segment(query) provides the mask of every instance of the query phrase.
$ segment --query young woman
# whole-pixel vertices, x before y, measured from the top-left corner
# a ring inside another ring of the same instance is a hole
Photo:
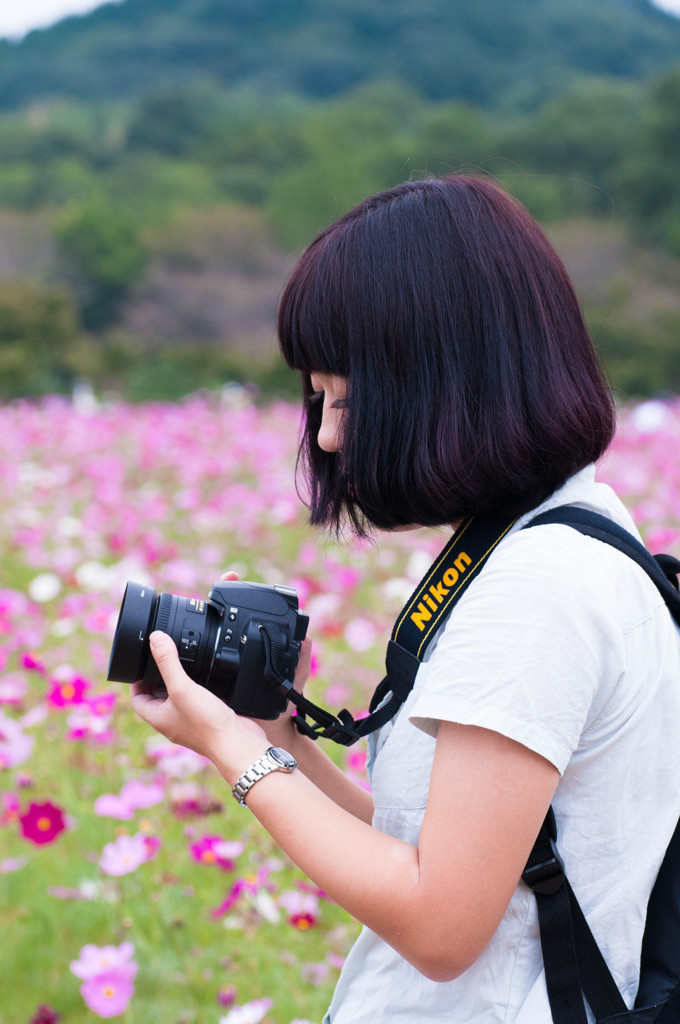
[[[185,675],[169,637],[154,633],[151,646],[168,694],[132,688],[136,712],[165,736],[210,757],[231,787],[274,744],[297,760],[297,770],[271,770],[249,786],[245,802],[287,854],[325,891],[365,925],[341,975],[327,1019],[332,1024],[454,1022],[458,1024],[550,1024],[534,897],[519,879],[551,800],[558,820],[560,847],[572,885],[629,1006],[635,995],[646,900],[680,811],[680,791],[667,780],[680,771],[680,636],[652,583],[625,555],[561,525],[521,530],[536,513],[567,502],[598,511],[635,533],[631,519],[611,489],[595,482],[593,465],[612,439],[615,411],[565,269],[541,230],[523,208],[488,178],[459,176],[410,182],[370,198],[321,233],[296,266],[282,299],[278,326],[284,357],[303,377],[306,423],[301,453],[308,474],[311,523],[336,529],[348,524],[359,534],[421,526],[454,528],[466,517],[500,510],[520,517],[439,633],[398,716],[369,740],[372,796],[348,781],[317,744],[297,732],[290,715],[263,725],[241,717]],[[301,659],[296,686],[303,684],[309,660]]]

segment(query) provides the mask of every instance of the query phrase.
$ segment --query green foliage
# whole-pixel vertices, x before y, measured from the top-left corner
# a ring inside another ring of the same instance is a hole
[[[204,390],[217,392],[235,385],[245,386],[253,394],[268,399],[279,396],[297,398],[300,392],[298,377],[287,366],[279,356],[257,359],[250,357],[244,348],[240,350],[217,344],[182,344],[154,352],[144,348],[136,338],[115,335],[105,341],[102,350],[102,363],[99,369],[100,379],[94,381],[102,391],[102,385],[113,386],[125,398],[134,402],[161,400],[178,400],[195,391]]]
[[[189,156],[201,142],[207,133],[216,100],[214,91],[173,88],[152,94],[142,99],[128,127],[127,143],[130,148],[150,149],[174,157]]]
[[[640,236],[659,243],[680,257],[680,181],[677,170],[680,159],[680,66],[658,80],[653,87],[638,136],[638,146],[615,168],[615,175],[625,204],[625,209]]]
[[[623,321],[619,315],[613,318],[602,311],[591,316],[590,324],[593,335],[601,353],[609,378],[621,400],[657,394],[680,394],[680,348],[677,341],[680,331],[680,313],[667,313],[659,315],[643,330]]]
[[[379,83],[356,90],[344,99],[311,110],[298,126],[303,155],[298,165],[279,177],[272,186],[266,209],[279,238],[289,247],[296,247],[306,242],[321,228],[371,193],[401,181],[411,173],[414,148],[414,122],[422,111],[421,103],[408,89],[389,83]]]
[[[8,398],[61,391],[74,380],[71,347],[77,335],[76,317],[68,294],[59,288],[47,288],[24,281],[1,281],[0,286],[0,396]]]
[[[55,235],[71,271],[75,293],[79,300],[83,327],[97,329],[112,322],[145,266],[145,254],[134,219],[127,213],[117,208],[98,204],[70,209],[55,223]]]

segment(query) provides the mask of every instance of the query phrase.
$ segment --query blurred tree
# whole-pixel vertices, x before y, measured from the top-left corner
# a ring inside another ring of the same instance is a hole
[[[133,116],[128,127],[127,144],[130,149],[151,149],[174,157],[192,155],[204,139],[217,106],[217,97],[215,89],[193,87],[168,89],[154,93],[142,99]]]
[[[359,88],[347,97],[318,109],[312,108],[299,126],[303,160],[275,182],[265,208],[278,235],[287,246],[295,247],[309,240],[320,229],[370,193],[397,183],[422,168],[414,168],[414,129],[422,104],[414,94],[398,83],[382,82]]]
[[[645,112],[637,146],[631,148],[616,169],[614,176],[623,199],[625,212],[630,216],[637,231],[640,236],[660,243],[675,255],[680,257],[680,177],[677,172],[680,161],[680,67],[657,80],[652,89],[649,103]]]
[[[88,329],[99,330],[114,322],[122,305],[144,269],[146,257],[139,235],[137,223],[130,215],[117,208],[101,204],[72,207],[55,222],[55,237],[66,262],[66,275],[73,287],[80,309],[82,325]]]
[[[6,398],[59,391],[69,387],[74,375],[69,360],[69,351],[78,334],[75,312],[69,295],[61,288],[47,288],[25,281],[7,281],[0,281],[0,394]]]
[[[585,78],[577,82],[562,95],[549,101],[533,116],[517,121],[501,132],[497,141],[498,150],[506,160],[516,162],[519,173],[553,175],[554,208],[550,219],[569,213],[585,211],[610,213],[612,202],[613,171],[639,139],[644,98],[639,86],[614,80]]]

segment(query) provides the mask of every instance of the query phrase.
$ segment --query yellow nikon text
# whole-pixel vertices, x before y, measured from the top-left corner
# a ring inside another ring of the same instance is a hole
[[[461,552],[454,561],[455,568],[451,567],[447,568],[438,582],[430,586],[428,590],[422,594],[422,600],[415,611],[411,613],[410,618],[420,631],[424,631],[426,623],[432,619],[432,614],[437,612],[438,608],[442,603],[452,587],[456,584],[461,574],[465,572],[471,561],[470,557],[465,552]]]

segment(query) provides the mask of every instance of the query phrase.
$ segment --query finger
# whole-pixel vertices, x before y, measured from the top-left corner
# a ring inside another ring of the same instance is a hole
[[[167,689],[161,682],[152,684],[145,683],[140,680],[135,682],[131,685],[131,693],[133,697],[139,697],[145,699],[164,700],[168,697]]]
[[[234,571],[227,571],[220,576],[220,581],[239,581],[239,574]]]
[[[179,693],[186,689],[188,685],[193,686],[195,685],[185,672],[180,662],[178,651],[170,636],[160,631],[154,631],[149,638],[151,652],[169,693]]]

